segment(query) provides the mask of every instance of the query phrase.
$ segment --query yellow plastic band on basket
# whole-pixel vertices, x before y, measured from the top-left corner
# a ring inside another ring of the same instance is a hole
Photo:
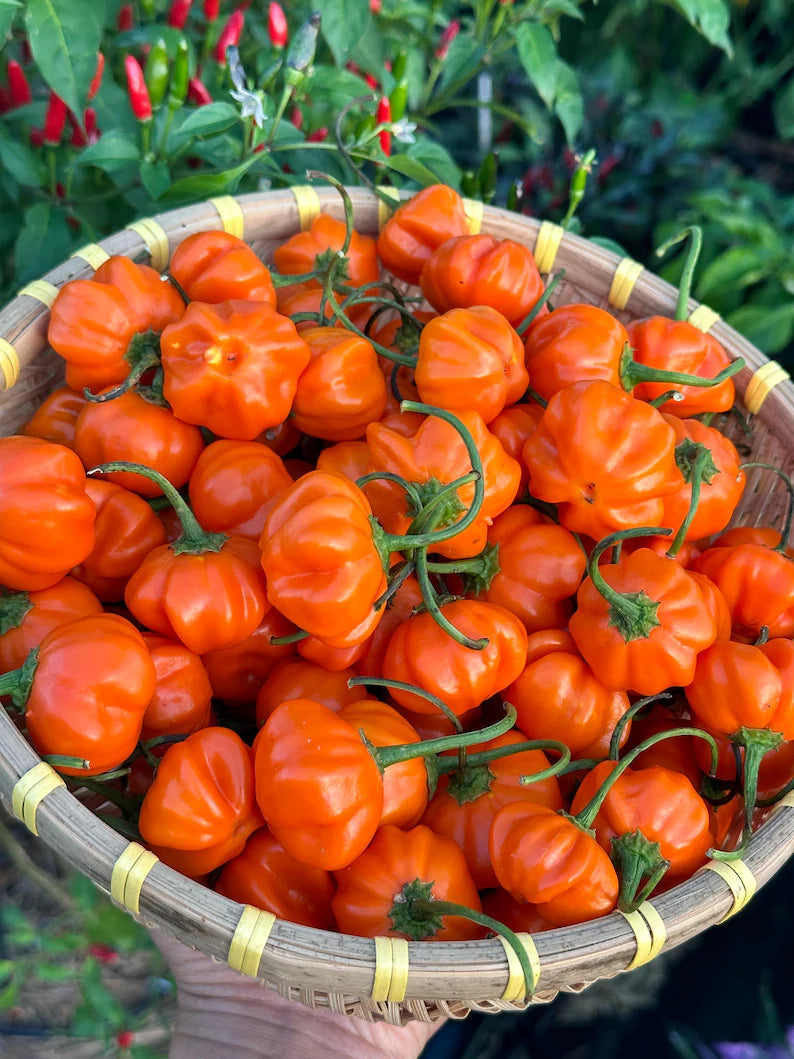
[[[24,822],[30,831],[37,836],[36,816],[38,808],[43,799],[55,789],[65,785],[63,780],[47,762],[40,762],[20,777],[12,790],[12,809],[17,818]]]
[[[463,198],[463,203],[464,211],[466,215],[469,235],[475,235],[480,233],[484,211],[484,205],[482,201],[467,198]]]
[[[381,193],[394,201],[395,205],[392,207],[379,196],[378,199],[378,230],[381,231],[396,209],[400,202],[400,193],[398,189],[390,187],[382,187],[378,189]]]
[[[720,861],[712,860],[703,868],[717,874],[727,883],[734,897],[734,902],[732,907],[719,923],[724,922],[739,912],[748,903],[755,893],[757,885],[754,875],[744,861],[737,859],[730,861]]]
[[[83,260],[89,264],[94,270],[98,269],[102,264],[108,260],[110,256],[99,244],[93,243],[82,247],[69,256],[72,258],[78,258]]]
[[[290,187],[290,191],[295,199],[298,211],[300,228],[304,231],[310,228],[313,221],[321,213],[321,203],[316,190],[311,185],[300,185]]]
[[[19,376],[20,366],[19,358],[16,350],[12,344],[0,336],[0,369],[4,378],[6,390],[10,389],[16,382]]]
[[[159,223],[150,218],[146,218],[126,226],[126,230],[132,231],[140,236],[151,258],[151,267],[160,272],[164,271],[167,266],[170,256],[169,240],[166,232]]]
[[[695,308],[688,318],[688,322],[693,326],[704,333],[709,331],[720,318],[720,314],[715,311],[705,304],[701,304]]]
[[[789,373],[779,364],[775,361],[769,361],[760,367],[753,375],[747,385],[744,395],[744,404],[750,414],[756,414],[760,409],[769,394],[776,386],[790,378]]]
[[[213,205],[218,213],[224,230],[228,233],[242,239],[244,232],[244,214],[236,199],[229,195],[210,198],[209,203]]]
[[[637,946],[635,955],[624,970],[629,971],[648,963],[657,957],[661,951],[666,941],[667,935],[664,923],[656,908],[645,900],[637,909],[630,913],[621,913],[635,935]]]
[[[50,308],[59,292],[59,288],[45,280],[36,280],[29,283],[18,291],[18,296],[24,295],[32,298]]]
[[[402,1002],[406,995],[409,972],[409,955],[408,944],[405,939],[381,936],[373,939],[375,944],[375,972],[371,994],[371,999],[376,1002]]]
[[[533,254],[539,272],[548,273],[552,271],[565,231],[561,226],[549,221],[543,221],[540,226]]]
[[[539,955],[532,936],[528,933],[518,933],[517,936],[528,958],[533,975],[532,981],[527,983],[517,954],[513,945],[502,936],[497,934],[498,939],[502,943],[508,963],[508,980],[503,993],[500,999],[504,1001],[513,1001],[525,999],[526,994],[535,992],[541,971]]]
[[[235,970],[252,977],[256,977],[264,950],[276,919],[272,913],[258,909],[250,905],[246,905],[239,921],[231,942],[227,962]]]
[[[115,862],[111,877],[111,896],[119,904],[134,914],[140,914],[140,895],[144,881],[158,860],[154,854],[136,842],[131,842]]]
[[[619,263],[614,274],[608,296],[608,303],[618,310],[625,309],[636,282],[643,271],[643,266],[629,257],[624,257]]]
[[[774,804],[773,809],[777,809],[781,807],[789,807],[794,808],[794,791],[791,791]]]

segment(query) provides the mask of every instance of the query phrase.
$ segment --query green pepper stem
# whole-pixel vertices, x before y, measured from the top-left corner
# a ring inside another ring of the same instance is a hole
[[[24,712],[27,701],[29,697],[38,663],[39,648],[37,647],[31,650],[22,666],[0,676],[0,696],[10,696],[13,704],[19,711]]]
[[[685,320],[688,314],[688,302],[690,297],[694,274],[702,247],[702,229],[695,225],[690,225],[666,241],[656,251],[656,256],[661,257],[671,248],[689,237],[691,241],[682,273],[674,318],[679,321]]]
[[[483,729],[435,738],[418,743],[399,744],[385,747],[375,747],[366,738],[362,730],[359,734],[375,760],[381,772],[391,765],[421,757],[432,757],[445,751],[488,741],[504,733],[514,726],[517,714],[513,706],[507,704],[505,718]]]
[[[269,643],[277,646],[297,643],[309,637],[309,633],[304,630],[297,630],[296,632],[282,636],[270,638]]]
[[[610,741],[608,759],[618,761],[620,754],[621,737],[626,726],[631,721],[646,707],[653,702],[672,699],[673,695],[669,692],[664,692],[642,698],[633,703],[617,722],[614,728]]]
[[[715,466],[711,450],[700,442],[695,445],[697,452],[690,464],[689,479],[691,486],[691,494],[689,508],[666,554],[667,558],[674,559],[683,545],[690,527],[697,513],[703,480],[710,474],[707,480],[707,484],[720,470]]]
[[[521,322],[515,328],[517,334],[523,338],[525,333],[536,318],[542,309],[549,301],[556,288],[564,277],[566,273],[566,269],[561,269],[550,279],[543,292],[534,305]]]
[[[28,592],[0,588],[0,636],[4,635],[13,629],[18,628],[34,605],[31,600]]]
[[[343,324],[346,329],[367,341],[380,355],[393,362],[413,368],[416,364],[416,358],[401,354],[381,344],[360,330],[350,319],[343,308],[331,295],[335,271],[331,269],[326,277],[324,290],[331,310],[335,317]]]
[[[90,761],[84,758],[69,755],[55,754],[44,754],[41,758],[56,769],[63,768],[81,769],[86,770],[91,768]]]
[[[391,472],[373,471],[356,480],[356,486],[361,489],[370,482],[378,480],[383,480],[393,482],[399,485],[409,496],[413,506],[413,510],[418,514],[422,508],[422,502],[418,492],[414,484],[409,482],[401,476]]]
[[[88,777],[71,776],[66,778],[74,782],[78,790],[82,788],[101,796],[107,801],[117,806],[128,818],[137,819],[143,797],[125,795],[120,791],[107,786]]]
[[[754,467],[772,471],[783,480],[789,495],[789,500],[786,517],[781,535],[781,539],[779,543],[773,550],[785,555],[794,517],[794,484],[789,476],[777,466],[760,461],[746,461],[739,466],[741,470]]]
[[[673,530],[663,527],[639,527],[620,531],[607,536],[597,543],[591,554],[588,564],[588,573],[593,585],[609,604],[609,620],[618,630],[626,642],[642,637],[647,637],[652,629],[660,624],[656,616],[660,601],[654,601],[643,591],[629,594],[619,593],[606,582],[599,567],[599,559],[604,552],[619,541],[640,537],[653,535],[670,536]]]
[[[766,728],[758,729],[743,727],[730,737],[733,744],[744,749],[743,788],[744,814],[744,825],[741,843],[738,849],[733,851],[710,850],[709,855],[716,859],[723,860],[737,859],[743,854],[751,837],[753,813],[756,806],[758,785],[758,773],[764,757],[767,753],[781,745],[784,741],[783,735]]]
[[[615,782],[642,753],[658,743],[668,739],[683,736],[689,736],[702,739],[709,743],[712,754],[711,773],[716,772],[719,755],[715,738],[708,733],[697,728],[681,727],[653,734],[633,749],[622,759],[605,779],[588,803],[572,819],[585,829],[590,828],[605,799]]]
[[[671,387],[686,386],[701,388],[709,388],[719,385],[739,372],[745,365],[744,359],[740,358],[730,363],[715,376],[711,378],[664,369],[650,367],[635,360],[630,346],[626,344],[620,359],[619,374],[622,386],[629,393],[639,384],[649,382],[670,384]]]
[[[472,754],[467,754],[466,764],[472,768],[489,764],[494,761],[520,753],[534,750],[553,751],[560,755],[558,760],[547,768],[537,773],[522,777],[522,785],[529,785],[563,773],[570,762],[570,749],[563,743],[556,740],[529,740]],[[439,757],[438,770],[439,775],[453,772],[459,767],[456,757]]]
[[[113,461],[97,466],[87,471],[87,475],[107,474],[122,472],[139,474],[159,487],[175,511],[182,527],[183,533],[169,546],[175,554],[200,554],[206,552],[219,552],[229,538],[226,534],[206,532],[201,526],[185,500],[167,478],[154,469],[135,463],[123,461]]]
[[[415,569],[415,565],[413,561],[405,561],[392,568],[389,575],[390,579],[386,591],[373,602],[373,609],[377,611],[388,603],[407,579],[411,576]]]
[[[458,717],[445,702],[430,692],[424,689],[406,682],[379,677],[361,676],[352,678],[348,682],[348,686],[352,687],[365,685],[370,686],[401,690],[414,694],[426,700],[442,712],[450,722],[458,733],[463,732],[463,726]]]
[[[664,392],[657,397],[646,402],[658,410],[669,401],[679,403],[685,399],[685,395],[678,390],[672,389]]]
[[[618,905],[619,910],[627,914],[631,913],[649,897],[670,866],[670,862],[662,856],[659,842],[650,841],[639,829],[612,838],[610,857],[617,871],[620,882]],[[641,885],[645,878],[645,885]]]
[[[440,606],[427,569],[427,549],[420,549],[417,553],[415,558],[417,578],[425,605],[429,613],[438,625],[451,637],[457,642],[470,649],[480,651],[485,649],[488,645],[489,641],[487,637],[481,637],[475,640],[465,635],[445,617]]]

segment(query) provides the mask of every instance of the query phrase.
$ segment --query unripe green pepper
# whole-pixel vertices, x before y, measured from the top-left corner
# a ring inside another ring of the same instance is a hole
[[[179,41],[170,80],[169,91],[167,105],[170,110],[177,110],[183,105],[187,95],[189,76],[189,50],[187,42],[184,38]]]
[[[153,110],[157,110],[162,104],[165,98],[169,80],[169,60],[167,47],[164,39],[159,39],[151,48],[145,66],[145,81]]]
[[[394,88],[389,98],[391,110],[391,117],[392,121],[400,121],[403,117],[407,108],[408,89],[407,82],[401,80]]]

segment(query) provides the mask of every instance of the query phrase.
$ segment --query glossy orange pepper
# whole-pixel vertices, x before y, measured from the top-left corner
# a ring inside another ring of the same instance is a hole
[[[278,312],[285,317],[292,317],[301,313],[312,313],[318,316],[324,293],[319,286],[308,283],[296,283],[283,287],[279,287],[277,293]],[[371,307],[368,303],[350,306],[350,311],[345,311],[349,318],[359,329],[363,330],[371,314]],[[341,327],[331,307],[332,299],[337,305],[343,300],[343,296],[332,292],[332,298],[327,299],[323,318],[334,327]],[[317,326],[318,320],[304,320],[295,322],[296,330],[301,334]]]
[[[370,457],[367,442],[354,440],[340,442],[323,449],[317,458],[316,469],[321,471],[344,475],[353,482],[364,476],[367,472]]]
[[[691,504],[693,474],[698,473],[698,455],[701,462],[705,461],[696,511],[683,539],[697,541],[722,531],[730,520],[742,496],[746,482],[745,473],[740,467],[740,457],[733,443],[719,431],[695,419],[682,419],[672,415],[664,415],[665,419],[674,430],[676,437],[676,460],[685,480],[678,491],[663,497],[664,510],[660,525],[671,528],[675,535],[687,516]],[[706,448],[705,454],[698,446]]]
[[[160,341],[164,378],[163,393],[178,418],[184,422],[207,427],[218,436],[240,440],[252,440],[265,430],[283,422],[290,412],[299,377],[310,361],[311,353],[292,322],[264,302],[227,301],[214,305],[192,301],[181,319],[165,328]]]
[[[438,786],[421,821],[435,832],[453,840],[463,851],[469,870],[478,890],[498,885],[491,863],[488,844],[491,823],[498,809],[511,802],[527,800],[545,805],[555,810],[564,808],[557,779],[553,776],[531,784],[521,784],[521,778],[548,769],[550,762],[541,749],[528,749],[482,764],[466,763],[463,767],[439,777]],[[518,746],[524,742],[521,733],[509,731],[503,735],[470,748],[470,754],[486,753],[503,747]]]
[[[618,878],[608,856],[586,830],[571,819],[537,803],[516,801],[503,807],[494,818],[489,839],[491,860],[500,885],[515,898],[525,900],[536,906],[541,916],[554,926],[563,926],[589,921],[611,912],[616,906],[619,889]]]
[[[669,862],[668,874],[673,880],[687,877],[705,862],[712,840],[708,807],[688,778],[677,771],[655,765],[634,770],[628,767],[611,787],[592,824],[598,843],[609,853],[614,839],[639,830],[647,841],[659,843],[661,857]],[[618,763],[606,760],[586,774],[570,806],[574,815],[584,808]]]
[[[295,631],[295,626],[273,608],[269,608],[259,624],[249,636],[238,644],[206,653],[201,657],[210,678],[214,696],[228,703],[253,703],[262,685],[279,665],[294,656],[294,644],[273,644],[271,639],[291,636]]]
[[[202,530],[186,503],[161,475],[148,471],[149,476],[156,480],[179,515],[183,528],[183,534],[173,543],[160,546],[149,553],[127,584],[124,601],[135,618],[154,632],[179,640],[198,655],[240,644],[252,634],[269,608],[256,543],[245,538],[208,533]],[[104,466],[111,472],[125,465],[112,463]],[[137,465],[139,473],[146,470]]]
[[[129,372],[130,364],[125,358],[134,336],[152,331],[159,332],[167,325],[179,319],[185,310],[183,299],[172,285],[162,281],[160,274],[149,266],[138,264],[123,256],[114,256],[101,265],[90,280],[73,280],[62,287],[51,308],[48,335],[49,345],[67,361],[67,383],[76,390],[89,385],[94,391],[122,382]]]
[[[39,755],[59,755],[83,760],[85,767],[57,764],[58,770],[68,775],[94,776],[119,766],[133,752],[139,739],[145,711],[154,693],[156,680],[155,668],[141,634],[130,622],[114,614],[99,614],[77,619],[50,630],[22,668],[0,677],[0,694],[11,694],[16,705],[24,709],[28,738]]]
[[[616,530],[645,525],[662,525],[663,498],[679,490],[683,479],[675,461],[675,433],[655,409],[603,381],[575,383],[553,396],[538,426],[524,447],[523,458],[529,470],[529,491],[539,499],[559,505],[559,521],[568,529],[599,539]]]
[[[0,438],[0,506],[4,514],[0,531],[0,585],[17,590],[36,591],[55,585],[67,573],[90,554],[94,546],[96,509],[86,490],[86,475],[78,457],[70,449],[38,438],[18,435]]]
[[[236,857],[226,863],[215,885],[215,891],[232,900],[271,912],[280,919],[324,930],[332,929],[334,923],[331,901],[336,889],[334,878],[329,872],[302,864],[286,852],[278,841],[264,828],[260,828],[250,836],[243,851]]]
[[[527,468],[522,459],[522,450],[527,440],[535,430],[545,410],[538,404],[529,404],[519,403],[506,408],[493,420],[488,425],[490,432],[498,438],[507,454],[519,462],[521,473],[518,496],[522,495],[527,487],[529,475]]]
[[[311,352],[311,360],[298,379],[293,406],[294,422],[299,429],[309,435],[331,441],[349,441],[363,436],[369,423],[380,418],[386,408],[387,388],[374,349],[364,338],[338,328],[318,327],[301,332]]]
[[[438,416],[421,417],[411,414],[372,424],[367,428],[367,440],[371,456],[371,470],[395,473],[410,482],[437,489],[471,472],[471,461],[462,437],[453,425]],[[433,547],[433,551],[450,558],[470,557],[479,553],[485,546],[488,528],[494,518],[511,505],[517,493],[520,474],[519,464],[506,454],[497,438],[489,432],[479,413],[462,411],[455,413],[471,434],[483,464],[485,497],[477,518],[468,528]],[[366,493],[377,519],[388,533],[404,534],[413,519],[406,513],[407,501],[403,489],[395,482],[376,480],[366,485]],[[468,484],[458,489],[439,525],[454,523],[472,502],[475,486]]]
[[[103,404],[88,404],[78,418],[75,437],[75,450],[87,469],[112,460],[119,460],[140,463],[160,472],[177,488],[186,484],[204,447],[204,442],[199,428],[178,420],[168,408],[150,402],[132,391]],[[162,490],[154,483],[137,474],[122,472],[108,477],[116,484],[147,497],[159,496]]]
[[[207,530],[242,536],[258,542],[264,525],[266,505],[293,483],[280,457],[267,446],[257,442],[243,442],[219,440],[207,446],[200,455],[189,481],[189,497],[192,509],[201,526]]]
[[[373,536],[370,506],[362,491],[341,475],[315,471],[302,477],[277,499],[267,516],[260,544],[269,601],[299,627],[321,638],[331,646],[351,646],[368,638],[382,616],[382,610],[374,611],[372,604],[386,588],[384,564]]]
[[[0,673],[4,673],[22,666],[31,650],[38,646],[49,632],[58,627],[77,619],[102,613],[102,604],[90,588],[68,575],[51,587],[34,592],[19,592],[6,589],[0,590]]]
[[[359,674],[379,677],[383,675],[383,662],[388,644],[395,630],[424,602],[418,582],[414,576],[408,576],[385,604],[383,617],[374,632],[366,642],[364,652],[354,665]]]
[[[458,716],[476,707],[511,684],[518,676],[524,665],[527,641],[526,630],[517,617],[499,606],[474,600],[457,600],[443,606],[442,613],[457,629],[473,640],[484,637],[489,641],[483,650],[474,650],[453,640],[435,621],[430,612],[415,614],[398,626],[387,646],[383,663],[383,674],[385,678],[414,684],[438,697]],[[417,713],[437,713],[436,708],[426,700],[410,692],[394,689],[391,694],[402,707]]]
[[[276,297],[269,271],[256,254],[242,239],[222,230],[197,232],[182,241],[171,257],[168,270],[190,300],[213,304],[236,299],[261,302],[275,307]]]
[[[283,457],[293,451],[300,443],[302,435],[290,418],[282,423],[263,432],[256,440],[265,445],[279,455]]]
[[[560,739],[568,746],[574,758],[604,757],[607,753],[615,726],[629,707],[629,700],[624,691],[605,687],[579,653],[571,638],[566,634],[555,636],[544,630],[530,635],[528,642],[527,663],[513,683],[505,690],[504,696],[517,710],[517,726],[528,739]],[[621,742],[625,742],[630,728],[628,724],[624,729]]]
[[[423,759],[415,758],[389,766],[383,773],[383,806],[379,826],[390,825],[405,829],[413,827],[420,821],[428,803],[428,771]],[[414,728],[394,707],[375,699],[361,698],[359,688],[359,698],[354,702],[344,705],[338,714],[357,731],[362,732],[367,740],[377,747],[420,742],[420,737]]]
[[[21,429],[20,433],[30,436],[38,437],[74,449],[75,429],[78,416],[87,403],[86,397],[65,385],[52,392],[39,406],[33,415]]]
[[[555,626],[564,626],[572,609],[567,602],[576,592],[585,573],[586,557],[581,547],[569,531],[552,523],[531,507],[516,504],[495,519],[488,533],[488,545],[499,548],[495,558],[499,570],[484,590],[477,592],[478,598],[502,606],[518,616],[530,633]],[[476,579],[471,589],[477,591]]]
[[[144,639],[155,667],[157,681],[155,691],[144,716],[141,740],[146,741],[162,735],[190,734],[210,725],[212,690],[207,672],[199,656],[177,641],[146,632]]]
[[[630,324],[628,328],[629,341],[634,350],[634,360],[645,366],[681,372],[706,378],[713,378],[731,364],[731,358],[717,340],[686,321],[655,316]],[[715,386],[700,388],[685,385],[674,387],[685,396],[681,401],[668,400],[660,406],[664,412],[686,419],[702,413],[729,411],[735,400],[735,386],[732,378],[728,378]],[[672,387],[663,382],[638,383],[634,393],[637,398],[648,401],[656,399]]]
[[[308,230],[296,233],[273,251],[273,262],[281,275],[288,276],[308,273],[323,265],[317,263],[317,258],[330,257],[343,248],[346,236],[346,227],[344,222],[321,213],[312,222]],[[347,254],[347,268],[340,278],[354,288],[377,280],[379,276],[375,240],[370,237],[353,232]],[[313,279],[306,282],[309,287],[320,287],[319,280]]]
[[[113,482],[89,479],[85,490],[96,506],[97,514],[95,526],[96,544],[90,555],[73,569],[73,576],[88,585],[103,602],[115,602],[122,599],[128,580],[152,550],[166,542],[164,527],[151,507],[142,497],[123,488]]]
[[[715,620],[697,583],[680,565],[646,548],[641,548],[612,565],[606,564],[598,568],[591,557],[590,570],[577,595],[577,609],[570,621],[570,630],[580,651],[599,681],[608,688],[634,691],[644,695],[656,694],[671,686],[687,687],[692,681],[699,654],[714,643],[716,636]]]
[[[193,876],[208,873],[241,853],[250,834],[262,825],[262,818],[256,805],[251,751],[236,733],[227,728],[209,727],[192,734],[185,740],[169,747],[160,764],[153,782],[144,797],[139,818],[139,830],[144,840],[164,862]]]
[[[699,791],[703,773],[710,769],[710,753],[703,741],[683,736],[660,741],[641,753],[637,759],[643,769],[655,766],[678,772],[687,778],[695,789]],[[686,723],[672,715],[665,706],[655,705],[646,713],[642,713],[632,721],[631,732],[627,749],[633,749],[646,739],[663,731],[669,731]],[[701,768],[701,750],[705,752]]]
[[[529,377],[524,364],[524,351],[520,338],[501,313],[478,302],[473,307],[452,309],[428,322],[421,332],[415,375],[420,401],[454,411],[475,411],[481,415],[485,423],[491,422],[505,407],[520,400],[529,385]]]
[[[715,622],[716,630],[716,640],[731,640],[731,616],[726,599],[718,587],[704,575],[688,567],[688,573],[697,583],[705,600],[709,610]]]
[[[449,239],[466,234],[468,227],[463,201],[458,193],[447,186],[438,184],[424,189],[400,206],[386,223],[377,241],[377,252],[385,267],[396,277],[412,284],[418,284],[422,270],[434,251]]]
[[[693,570],[704,575],[717,586],[726,600],[731,616],[734,634],[755,640],[763,627],[767,627],[771,637],[788,637],[794,635],[794,562],[783,552],[760,543],[748,543],[713,547],[702,553],[692,564]]]
[[[544,285],[531,252],[524,245],[508,239],[499,239],[487,234],[459,236],[448,240],[435,250],[423,268],[420,279],[421,289],[428,302],[442,314],[456,308],[487,306],[501,314],[511,325],[516,326],[525,318],[543,293]]]
[[[356,675],[352,669],[333,672],[325,669],[316,663],[299,658],[289,658],[279,663],[263,683],[256,697],[256,723],[261,726],[282,702],[294,699],[310,699],[337,713],[344,707],[360,700],[362,695],[361,689],[357,687],[350,688],[347,681]]]
[[[354,665],[364,655],[369,637],[350,646],[330,646],[321,638],[310,635],[301,639],[296,645],[298,655],[331,671],[339,671],[346,670]],[[350,638],[358,640],[358,633]]]
[[[471,940],[483,936],[483,928],[459,916],[435,913],[426,906],[449,901],[477,912],[481,910],[479,895],[469,873],[462,853],[455,843],[420,824],[407,832],[389,825],[379,831],[369,848],[348,867],[337,873],[338,890],[331,903],[340,932],[366,937],[388,936],[427,941]]]

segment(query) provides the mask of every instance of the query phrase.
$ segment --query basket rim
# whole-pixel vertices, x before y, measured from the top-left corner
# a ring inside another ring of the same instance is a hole
[[[369,996],[377,964],[374,941],[276,920],[255,974],[268,981],[341,994],[348,999]],[[245,907],[191,881],[158,860],[143,883],[138,919],[167,930],[217,959],[228,960],[230,943]],[[476,942],[409,942],[408,1000],[501,998],[510,973],[507,956],[499,939]],[[584,977],[589,981],[630,968],[638,950],[638,935],[625,915],[615,912],[588,923],[545,931],[533,936],[541,964],[539,990],[572,987]],[[39,835],[106,892],[110,892],[113,867],[130,843],[83,806],[65,787],[59,786],[40,804],[36,820]],[[694,876],[652,899],[666,929],[664,948],[670,948],[738,910],[739,898],[729,883],[712,870],[700,869]],[[744,860],[760,887],[783,864],[794,848],[794,801],[782,801],[753,835]],[[0,312],[0,341],[39,343],[37,353],[19,359],[30,363],[47,343],[41,342],[49,312],[47,304],[22,292]],[[0,803],[12,813],[11,796],[17,780],[41,761],[4,711],[0,709]],[[155,215],[152,219],[175,245],[190,232],[228,227],[217,199]],[[565,233],[558,247],[561,261],[586,256],[590,281],[603,284],[603,277],[614,273],[622,258],[580,236]],[[221,197],[236,204],[243,216],[278,206],[282,222],[296,230],[299,219],[295,193],[290,190]],[[732,354],[745,356],[749,364],[735,379],[741,394],[756,369],[769,362],[765,356],[719,318],[711,332]],[[527,246],[535,245],[542,222],[487,205],[482,211],[483,229],[499,237],[520,228]],[[634,289],[663,315],[675,308],[677,291],[645,269],[637,277]],[[137,230],[124,229],[96,244],[106,253],[140,258],[148,253],[147,243]],[[785,377],[762,408],[758,418],[778,426],[783,407],[790,415],[794,407],[794,385]],[[75,256],[42,277],[43,282],[57,287],[74,278],[89,278],[94,272],[86,260]],[[349,187],[358,224],[383,212],[370,190]],[[322,210],[340,217],[341,205],[334,189],[313,188]],[[691,300],[690,312],[700,304]]]

